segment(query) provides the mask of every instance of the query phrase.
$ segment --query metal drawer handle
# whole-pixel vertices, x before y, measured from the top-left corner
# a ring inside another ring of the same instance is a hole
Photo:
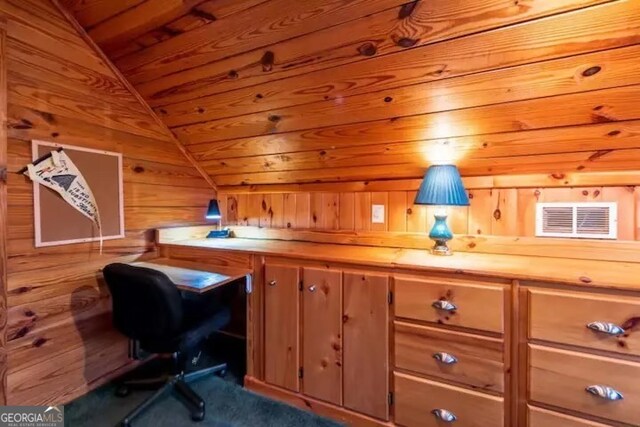
[[[586,387],[586,391],[596,396],[609,401],[623,400],[623,395],[619,392],[611,387],[599,385],[593,385]]]
[[[431,412],[435,417],[436,418],[445,422],[450,423],[454,422],[458,419],[457,418],[453,413],[445,409],[433,409]]]
[[[445,300],[437,300],[439,301],[435,301],[432,303],[432,307],[433,307],[440,310],[449,311],[457,310],[457,306],[452,303],[452,302]]]
[[[432,355],[433,358],[437,361],[443,364],[448,365],[456,364],[459,360],[454,356],[448,353],[444,352],[437,352]]]
[[[587,324],[587,328],[597,332],[616,336],[625,334],[625,330],[621,327],[613,323],[603,322],[592,322]]]
[[[311,292],[315,292],[317,288],[316,285],[312,285],[308,287],[308,290]]]
[[[268,282],[268,285],[271,286],[276,286],[277,283],[276,280],[272,280]]]

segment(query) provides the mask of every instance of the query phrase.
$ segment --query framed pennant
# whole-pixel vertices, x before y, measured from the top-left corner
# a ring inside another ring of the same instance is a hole
[[[123,174],[122,154],[118,153],[35,140],[32,143],[33,163],[27,167],[26,175],[31,176],[34,183],[34,204],[35,246],[40,247],[123,238],[125,234],[124,227]]]

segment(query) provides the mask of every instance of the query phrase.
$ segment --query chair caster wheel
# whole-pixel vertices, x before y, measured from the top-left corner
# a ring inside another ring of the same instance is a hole
[[[192,411],[191,418],[193,421],[198,422],[203,421],[205,417],[205,411],[203,408],[203,410],[195,412],[193,412]]]
[[[118,397],[125,397],[129,395],[131,391],[130,387],[126,385],[118,385],[115,391],[115,395]],[[128,422],[125,427],[129,425]]]

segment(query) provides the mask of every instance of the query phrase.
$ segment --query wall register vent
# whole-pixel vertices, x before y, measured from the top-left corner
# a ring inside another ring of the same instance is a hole
[[[617,239],[617,203],[591,202],[587,203],[536,203],[536,236],[547,237],[588,238],[605,239]]]

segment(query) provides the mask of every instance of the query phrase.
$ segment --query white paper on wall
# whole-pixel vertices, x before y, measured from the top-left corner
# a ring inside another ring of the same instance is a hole
[[[102,231],[98,207],[94,196],[89,186],[79,170],[68,156],[62,148],[55,151],[51,152],[51,156],[35,163],[28,164],[26,174],[31,180],[51,189],[58,193],[66,202],[94,222],[100,234],[100,246],[102,252]]]

